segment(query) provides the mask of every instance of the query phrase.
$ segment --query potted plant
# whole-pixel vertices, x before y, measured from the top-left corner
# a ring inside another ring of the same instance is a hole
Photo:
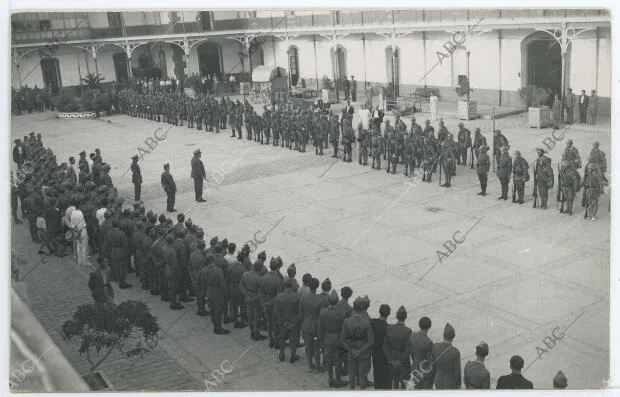
[[[90,372],[82,376],[93,391],[106,390],[113,390],[113,386],[105,374],[97,369],[114,351],[119,351],[129,359],[141,359],[144,354],[153,350],[157,345],[158,333],[160,329],[156,317],[151,314],[149,309],[143,302],[133,301],[127,301],[118,305],[112,304],[87,304],[79,306],[71,318],[62,324],[62,336],[67,342],[76,339],[80,342],[79,353],[85,356],[90,365]]]
[[[88,73],[85,77],[81,79],[87,86],[88,89],[90,93],[96,94],[100,93],[101,87],[101,82],[106,79],[102,77],[101,78],[101,74]]]
[[[334,85],[332,80],[328,78],[325,74],[322,78],[322,99],[324,103],[336,103],[336,95]]]
[[[523,102],[528,108],[528,118],[530,127],[535,128],[544,128],[551,125],[551,116],[549,106],[546,105],[550,97],[551,93],[549,89],[545,89],[534,85],[530,85],[519,89],[519,94]]]
[[[477,110],[477,102],[473,100],[470,100],[470,93],[474,91],[470,87],[469,79],[466,76],[461,79],[460,84],[456,88],[456,92],[459,98],[460,98],[457,103],[457,107],[458,119],[463,120],[470,120],[478,117]]]

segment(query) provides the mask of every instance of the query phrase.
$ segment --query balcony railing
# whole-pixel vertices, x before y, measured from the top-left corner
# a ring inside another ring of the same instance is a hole
[[[293,31],[300,29],[356,26],[370,26],[413,23],[450,23],[462,21],[478,21],[481,17],[486,20],[503,21],[534,20],[544,18],[580,18],[598,16],[609,16],[609,11],[603,10],[567,9],[563,10],[509,9],[447,10],[432,9],[428,10],[357,10],[335,11],[318,11],[312,14],[282,16],[282,12],[270,17],[215,20],[212,25],[206,26],[194,21],[173,24],[125,26],[126,37],[153,36],[168,34],[196,33],[218,31],[229,31],[286,29]],[[124,37],[121,27],[97,29],[77,28],[62,30],[53,29],[42,31],[12,31],[13,43],[24,43],[53,42],[58,32],[64,32],[68,36],[60,35],[64,40],[96,39]]]

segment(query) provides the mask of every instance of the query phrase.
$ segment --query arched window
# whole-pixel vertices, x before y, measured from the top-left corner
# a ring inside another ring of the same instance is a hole
[[[288,51],[289,63],[289,67],[291,82],[291,86],[296,86],[299,80],[299,63],[298,48],[295,46],[291,46]]]
[[[140,68],[145,69],[147,69],[151,67],[151,57],[146,54],[141,54],[138,59],[138,63]]]
[[[56,58],[45,58],[40,61],[41,71],[42,69],[43,80],[45,87],[51,87],[53,93],[57,94],[59,92],[59,88],[62,86],[62,82],[60,74],[59,60]]]
[[[161,75],[162,77],[166,77],[167,75],[167,69],[165,53],[163,50],[160,50],[158,55],[159,59],[159,63]]]

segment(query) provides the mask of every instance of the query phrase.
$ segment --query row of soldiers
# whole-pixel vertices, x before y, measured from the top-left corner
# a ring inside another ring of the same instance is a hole
[[[27,110],[30,115],[33,111],[42,112],[49,109],[53,110],[54,109],[52,101],[52,92],[51,88],[40,89],[36,84],[34,88],[30,88],[27,85],[18,89],[12,89],[11,107],[13,114],[20,115]]]
[[[70,210],[83,213],[88,241],[93,252],[99,252],[98,262],[104,272],[110,264],[110,278],[122,288],[132,287],[125,279],[128,272],[135,272],[142,288],[168,302],[173,310],[183,309],[181,302],[192,302],[196,297],[196,315],[210,316],[215,334],[229,334],[222,324],[233,323],[238,330],[249,326],[252,341],[269,340],[269,347],[277,350],[280,361],[286,360],[286,349],[290,348],[289,363],[298,362],[297,348],[305,346],[308,369],[316,373],[326,373],[329,387],[366,388],[373,385],[378,389],[459,389],[464,382],[466,388],[490,388],[490,375],[483,363],[490,350],[485,342],[476,346],[476,359],[467,363],[462,374],[459,350],[452,345],[456,332],[450,324],[445,325],[442,342],[434,342],[427,336],[432,321],[427,317],[421,318],[416,333],[406,326],[407,310],[402,306],[396,311],[396,324],[387,324],[392,309],[384,304],[379,307],[379,318],[372,319],[369,314],[370,300],[367,296],[357,298],[350,304],[354,291],[346,285],[337,293],[328,277],[322,282],[307,272],[298,283],[296,264],[289,264],[284,275],[280,272],[284,266],[282,258],[273,256],[268,262],[265,250],[253,261],[251,257],[252,249],[246,242],[237,253],[237,244],[212,237],[207,248],[204,230],[180,213],[176,221],[146,210],[142,202],[133,202],[133,208],[123,208],[124,201],[113,186],[106,184],[95,185],[90,175],[83,184],[66,167],[58,164],[52,151],[43,147],[41,136],[30,136],[25,147],[27,159],[40,159],[18,174],[17,185],[26,187],[26,202],[21,205],[29,219],[31,211],[46,219],[48,233],[59,235],[72,226],[61,219]],[[512,374],[498,378],[497,388],[533,388],[532,383],[517,375],[523,367],[523,359],[515,355],[510,361]],[[566,379],[560,372],[554,379],[554,386],[566,388]],[[372,365],[374,382],[367,380]],[[98,304],[110,302],[110,296],[105,296]],[[96,157],[101,157],[101,151],[95,150]],[[81,156],[81,165],[88,161]]]

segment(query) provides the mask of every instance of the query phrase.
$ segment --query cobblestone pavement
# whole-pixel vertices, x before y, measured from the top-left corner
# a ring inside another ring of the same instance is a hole
[[[511,355],[520,354],[529,366],[526,375],[538,389],[550,389],[552,376],[559,370],[566,372],[571,388],[601,388],[609,373],[609,195],[601,197],[598,221],[585,221],[578,202],[572,218],[555,210],[555,189],[550,192],[549,210],[532,209],[531,181],[526,188],[526,203],[520,206],[495,199],[500,187],[495,175],[489,174],[488,197],[477,196],[478,180],[474,170],[459,166],[451,190],[438,187],[436,174],[432,184],[421,183],[415,178],[404,178],[400,165],[396,176],[358,165],[355,150],[352,163],[335,162],[329,149],[322,158],[314,155],[312,146],[305,154],[229,138],[226,130],[219,135],[201,133],[182,127],[173,127],[162,141],[141,160],[145,205],[159,213],[166,208],[158,182],[162,164],[169,161],[178,186],[177,209],[204,227],[207,238],[217,235],[239,243],[256,238],[261,241],[258,250],[297,264],[298,278],[308,271],[321,280],[329,276],[335,288],[351,285],[355,296],[368,294],[371,299],[370,315],[375,317],[380,303],[390,304],[393,313],[402,304],[409,310],[408,325],[417,329],[417,319],[425,314],[434,321],[429,336],[438,342],[447,320],[456,328],[455,346],[461,350],[463,363],[474,358],[475,345],[484,339],[492,350],[485,363],[491,374],[493,387],[498,377],[509,372],[508,362]],[[214,336],[208,319],[196,316],[193,302],[177,313],[153,297],[134,287],[120,292],[119,299],[139,299],[149,304],[168,336],[144,366],[143,373],[122,377],[130,364],[119,358],[114,380],[124,389],[139,389],[151,382],[149,365],[162,365],[164,388],[205,390],[204,380],[219,377],[218,368],[232,368],[216,386],[216,391],[257,390],[309,390],[326,388],[326,376],[308,372],[303,351],[298,364],[281,363],[265,343],[251,343],[248,330],[234,330],[229,336]],[[53,120],[51,113],[12,118],[12,134],[19,137],[32,130],[42,131],[45,142],[62,158],[98,146],[112,167],[114,184],[129,198],[133,190],[130,174],[123,175],[130,157],[161,124],[116,115],[108,120]],[[85,276],[69,258],[36,268],[26,280],[33,296],[33,310],[52,335],[76,303],[89,300]],[[532,165],[536,147],[553,132],[549,129],[536,130],[525,127],[519,115],[500,120],[513,150],[519,150]],[[567,138],[573,139],[584,160],[594,139],[600,141],[602,150],[610,154],[610,132],[604,127],[572,126],[548,154],[556,165]],[[206,204],[194,203],[188,163],[195,148],[201,148],[209,176]],[[33,246],[22,238],[23,226],[15,226],[12,247],[27,258],[36,257]],[[557,326],[567,332],[541,359],[536,350]],[[465,122],[470,130],[481,125],[489,143],[492,139],[488,120]],[[449,131],[456,131],[457,119],[445,119]],[[447,240],[466,240],[447,252]],[[71,362],[78,362],[71,349],[65,348]],[[438,259],[439,250],[450,255]]]

